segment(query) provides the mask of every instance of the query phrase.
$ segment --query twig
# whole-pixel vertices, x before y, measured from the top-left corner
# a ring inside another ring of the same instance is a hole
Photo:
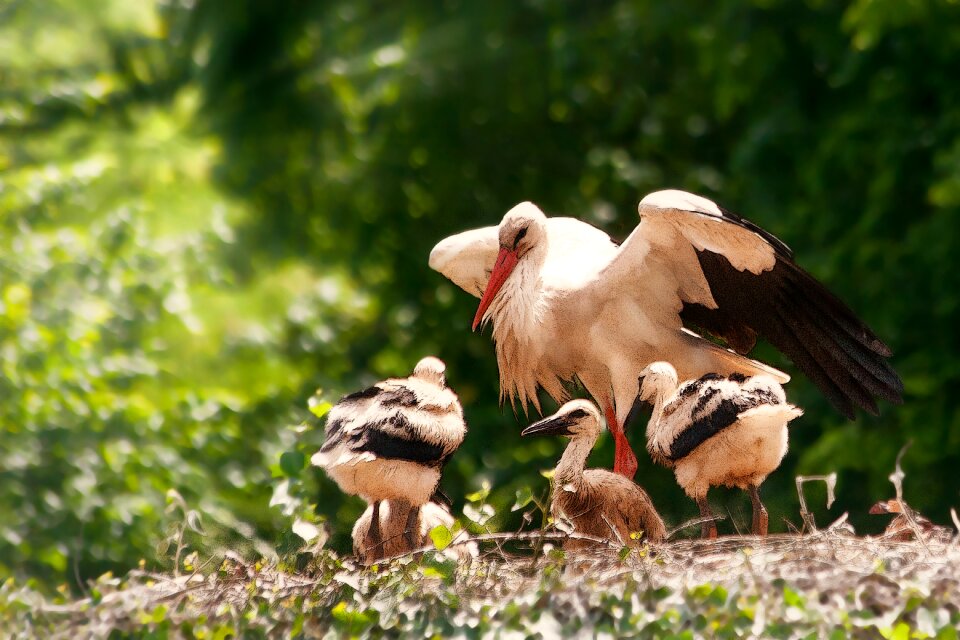
[[[827,497],[826,506],[828,510],[835,500],[834,490],[836,485],[837,476],[835,472],[825,475],[796,476],[796,485],[801,509],[800,513],[806,528],[808,528],[813,532],[818,531],[813,515],[807,508],[805,497],[803,491],[803,484],[810,481],[825,481],[827,488]]]
[[[889,477],[890,481],[894,484],[896,496],[896,500],[899,506],[900,510],[913,534],[915,539],[919,542],[929,551],[923,532],[913,516],[912,510],[906,503],[903,498],[903,482],[905,475],[901,466],[901,462],[903,457],[912,444],[912,440],[908,440],[900,450],[895,461],[895,470]]]
[[[550,511],[543,506],[552,504],[553,482],[549,482],[547,492],[543,504],[538,501],[534,500],[535,503],[541,511],[541,525],[537,532],[539,536],[535,541],[531,561],[529,566],[529,570],[534,570],[536,561],[542,550],[543,542],[548,527],[547,518]]]
[[[715,522],[725,520],[727,517],[721,514],[699,517],[686,521],[682,524],[672,529],[668,530],[666,537],[667,540],[671,539],[675,534],[687,528],[701,524],[705,522]]]
[[[889,476],[889,480],[894,484],[897,500],[903,507],[903,490],[902,488],[905,475],[902,470],[901,463],[903,456],[912,444],[912,440],[908,440],[904,446],[899,451],[895,461],[895,471]]]
[[[547,531],[536,532],[496,533],[483,534],[476,536],[466,536],[462,539],[452,541],[448,547],[477,542],[499,542],[522,541],[533,541],[547,539],[554,539],[558,540],[571,539],[587,541],[611,549],[620,549],[617,545],[605,539],[573,532],[569,533],[552,533]],[[380,562],[387,562],[414,556],[430,551],[435,550],[435,546],[429,545],[400,554],[383,558]]]
[[[79,540],[73,554],[72,565],[75,581],[85,596],[90,596],[90,593],[81,577],[79,565],[81,555],[80,551],[84,546],[84,531],[85,523],[81,523],[79,530]]]
[[[612,524],[606,516],[606,515],[601,513],[601,517],[610,530],[614,535],[622,548],[625,544],[622,538],[619,533]]]
[[[826,531],[836,531],[845,524],[846,524],[849,516],[849,512],[844,512],[843,514],[827,527]]]

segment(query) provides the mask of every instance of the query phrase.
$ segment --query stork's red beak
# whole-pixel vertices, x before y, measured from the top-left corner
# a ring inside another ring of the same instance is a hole
[[[505,248],[501,248],[486,288],[482,297],[471,328],[475,330],[480,323],[487,309],[490,305],[498,292],[515,267],[518,261],[517,251]]]

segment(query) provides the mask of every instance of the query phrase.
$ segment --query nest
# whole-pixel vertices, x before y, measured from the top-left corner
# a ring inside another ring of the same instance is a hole
[[[411,553],[369,570],[324,551],[305,571],[297,573],[274,566],[252,564],[235,557],[225,558],[217,570],[177,576],[142,572],[96,582],[97,596],[62,604],[36,602],[37,622],[44,622],[61,637],[106,636],[113,630],[133,630],[160,619],[153,612],[160,610],[173,625],[202,619],[242,627],[250,611],[269,611],[271,633],[287,633],[306,617],[315,632],[329,629],[345,611],[378,611],[375,624],[401,624],[404,615],[420,621],[417,631],[430,631],[429,620],[469,627],[481,620],[494,619],[510,606],[529,613],[531,621],[549,620],[558,629],[585,630],[634,601],[630,619],[640,626],[680,616],[674,624],[688,625],[709,606],[739,610],[745,602],[766,603],[768,617],[793,615],[788,592],[819,611],[809,628],[823,632],[838,628],[850,609],[892,619],[909,614],[908,599],[922,599],[945,620],[960,619],[960,546],[953,541],[897,541],[881,537],[855,537],[838,529],[811,534],[679,541],[630,549],[616,549],[600,540],[592,551],[566,557],[553,544],[563,534],[495,534],[473,538],[484,549],[479,557],[464,563],[453,550]],[[708,584],[708,594],[722,594],[714,605],[694,598]]]

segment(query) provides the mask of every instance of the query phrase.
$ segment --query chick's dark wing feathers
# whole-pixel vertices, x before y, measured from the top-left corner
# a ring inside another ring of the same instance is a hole
[[[736,387],[737,392],[732,395],[728,393],[727,397],[721,397],[715,402],[711,401],[723,394],[724,388],[716,384],[707,383],[702,389],[690,414],[691,422],[688,427],[682,430],[671,444],[668,459],[679,460],[687,456],[705,441],[736,423],[740,415],[749,410],[765,404],[779,404],[780,400],[764,388],[748,389]]]
[[[351,448],[358,451],[369,452],[382,459],[392,459],[441,466],[449,455],[441,445],[418,439],[412,439],[416,434],[412,426],[402,414],[397,413],[376,424],[369,424],[365,428],[354,433],[351,439]]]

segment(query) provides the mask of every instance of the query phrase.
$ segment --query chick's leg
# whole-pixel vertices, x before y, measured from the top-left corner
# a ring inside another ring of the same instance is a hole
[[[411,506],[409,510],[404,531],[406,541],[410,550],[416,549],[419,545],[419,531],[418,531],[420,507],[415,507]]]
[[[760,498],[758,486],[751,485],[749,491],[752,503],[753,518],[752,519],[752,534],[766,537],[768,530],[768,513]]]
[[[368,556],[372,562],[381,559],[383,548],[383,540],[380,522],[380,501],[374,501],[372,507],[372,513],[370,526],[368,532],[368,539],[371,545],[367,551]]]
[[[701,524],[701,537],[707,539],[716,539],[718,534],[711,509],[705,495],[695,500],[700,510],[701,516],[704,520]]]

